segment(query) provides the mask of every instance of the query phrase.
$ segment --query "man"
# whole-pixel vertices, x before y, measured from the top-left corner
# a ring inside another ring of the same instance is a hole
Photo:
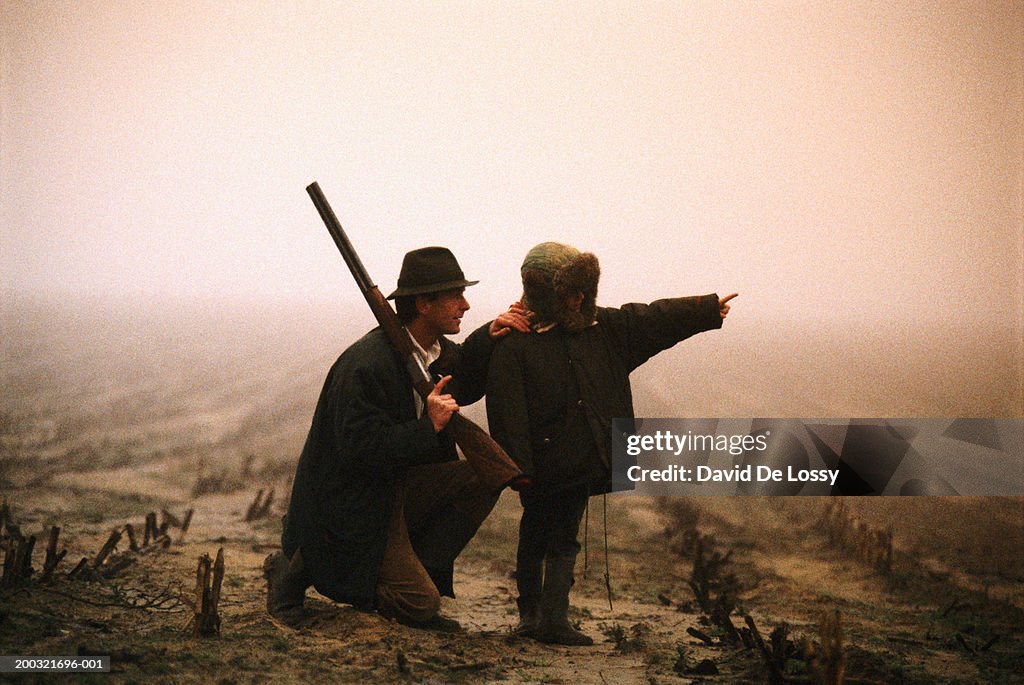
[[[549,643],[589,646],[593,640],[569,624],[567,616],[575,559],[579,551],[578,530],[589,496],[611,491],[610,457],[612,418],[633,418],[629,373],[652,356],[697,333],[721,327],[735,293],[721,299],[714,295],[661,300],[648,304],[627,304],[618,309],[597,307],[596,299],[600,270],[596,256],[559,243],[543,243],[530,250],[522,264],[523,303],[531,312],[533,335],[510,335],[493,353],[487,381],[487,412],[490,431],[533,483],[520,491],[523,513],[520,525],[516,572],[520,623],[515,632]]]
[[[395,299],[397,313],[426,369],[443,376],[424,402],[415,392],[404,363],[379,327],[371,331],[340,355],[327,376],[297,468],[282,537],[282,551],[269,556],[264,564],[270,614],[289,619],[301,615],[305,591],[310,584],[328,598],[369,609],[417,627],[457,630],[459,624],[437,615],[441,595],[454,596],[452,585],[453,562],[495,504],[497,494],[482,487],[466,461],[458,461],[454,443],[445,429],[453,413],[482,397],[493,341],[514,329],[529,331],[527,320],[515,306],[469,336],[461,347],[443,337],[460,332],[462,317],[470,307],[463,290],[478,281],[468,281],[450,250],[431,246],[406,254],[396,289],[387,299]]]

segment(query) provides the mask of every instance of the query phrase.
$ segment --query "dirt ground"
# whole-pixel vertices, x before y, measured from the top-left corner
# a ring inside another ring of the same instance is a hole
[[[183,337],[170,326],[144,339],[145,355],[133,331],[154,323],[131,319],[67,338],[93,321],[58,321],[48,312],[17,312],[18,325],[7,320],[0,411],[0,494],[22,534],[38,536],[29,580],[0,590],[0,655],[112,655],[112,673],[80,676],[20,675],[15,682],[258,683],[352,682],[467,683],[772,683],[771,671],[758,646],[729,645],[721,625],[709,619],[690,583],[699,560],[728,555],[716,578],[733,578],[731,622],[742,629],[748,615],[765,639],[783,624],[787,630],[775,653],[786,656],[775,682],[813,682],[826,662],[821,617],[839,615],[846,683],[1024,683],[1024,500],[1009,498],[883,498],[846,500],[849,514],[873,530],[894,529],[892,568],[887,573],[830,541],[821,524],[827,501],[810,498],[715,498],[660,500],[618,495],[607,498],[608,567],[605,563],[603,500],[593,498],[588,518],[586,555],[580,557],[570,616],[596,641],[591,648],[549,646],[511,635],[515,615],[513,567],[518,500],[508,491],[457,563],[456,601],[445,600],[442,612],[462,622],[466,632],[452,635],[415,630],[307,593],[312,616],[295,626],[267,616],[261,563],[277,547],[288,484],[330,353],[267,345],[241,322],[222,329],[214,350],[197,354],[201,334]],[[124,536],[98,577],[120,558],[130,565],[108,578],[67,577],[80,559],[94,559],[109,534],[130,523],[141,536],[146,514],[166,510],[180,520],[188,509],[195,510],[187,534],[170,525],[171,546],[134,554]],[[221,550],[225,559],[218,638],[190,634],[198,558]],[[61,526],[60,546],[68,551],[49,583],[40,579],[49,527]],[[259,489],[276,492],[266,517],[243,520]],[[604,580],[607,570],[613,592],[611,608]],[[338,349],[319,339],[317,349]],[[701,538],[703,558],[691,543]]]
[[[677,510],[679,503],[621,496],[608,499],[610,581],[614,591],[611,609],[606,592],[601,499],[593,499],[588,528],[587,568],[574,590],[572,615],[595,640],[593,648],[547,646],[510,634],[515,621],[513,561],[518,502],[508,492],[457,564],[456,600],[445,600],[443,612],[463,623],[465,634],[449,635],[412,629],[308,593],[309,619],[289,626],[266,615],[261,561],[279,542],[278,506],[269,519],[242,521],[255,493],[249,488],[186,499],[97,489],[70,491],[66,486],[4,489],[16,519],[26,534],[59,522],[69,553],[52,583],[33,582],[1,591],[0,653],[10,655],[110,654],[113,675],[65,676],[65,680],[135,682],[448,682],[601,683],[771,682],[769,672],[757,650],[706,643],[687,633],[688,627],[715,637],[688,587],[693,562],[671,550],[680,530],[692,528],[694,518]],[[922,561],[910,538],[899,538],[893,574],[882,574],[830,547],[812,523],[823,508],[821,501],[722,499],[687,501],[700,530],[712,533],[719,548],[734,550],[729,562],[742,587],[733,622],[741,628],[744,614],[752,615],[764,636],[785,621],[794,647],[818,640],[821,613],[839,610],[843,626],[847,682],[895,683],[1024,683],[1020,561],[992,576],[967,576],[979,589]],[[179,519],[186,505],[196,511],[185,538],[167,549],[134,555],[135,563],[109,580],[72,580],[65,577],[80,557],[93,557],[111,530],[130,522],[141,531],[144,512],[166,507]],[[198,556],[223,548],[225,557],[220,637],[198,638],[188,632]],[[789,659],[786,674],[794,682],[812,682],[811,666],[797,657]],[[1020,501],[976,501],[973,511],[1019,508]],[[991,540],[992,548],[1015,554],[1022,548]]]

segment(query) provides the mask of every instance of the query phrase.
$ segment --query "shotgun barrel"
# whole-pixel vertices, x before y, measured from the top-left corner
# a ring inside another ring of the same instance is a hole
[[[306,189],[352,274],[361,292],[365,294],[376,287],[373,283],[350,241],[317,182],[313,182]]]

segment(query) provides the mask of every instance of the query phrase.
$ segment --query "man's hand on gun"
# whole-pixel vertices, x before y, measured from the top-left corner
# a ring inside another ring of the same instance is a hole
[[[453,377],[448,375],[440,379],[431,392],[427,395],[426,402],[427,412],[436,433],[442,431],[450,420],[453,413],[459,411],[459,406],[453,397],[449,394],[444,394],[443,389]]]

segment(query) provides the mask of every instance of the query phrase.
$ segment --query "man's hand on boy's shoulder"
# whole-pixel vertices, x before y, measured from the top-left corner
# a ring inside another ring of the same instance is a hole
[[[527,309],[519,302],[514,302],[508,309],[497,316],[491,323],[489,327],[489,334],[491,338],[497,340],[507,335],[514,329],[524,333],[530,332],[530,327]]]

